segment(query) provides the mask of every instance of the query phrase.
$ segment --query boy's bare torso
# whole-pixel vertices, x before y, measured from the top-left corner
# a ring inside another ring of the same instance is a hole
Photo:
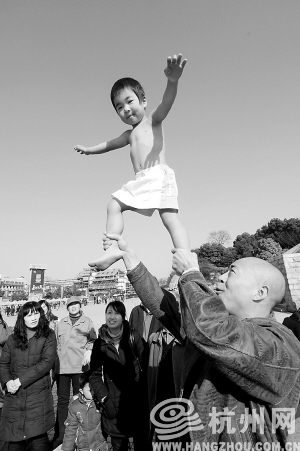
[[[163,132],[162,123],[153,124],[151,114],[149,118],[145,118],[132,130],[128,130],[128,142],[130,146],[130,155],[135,173],[147,168],[162,164],[166,164],[165,155],[164,139]]]

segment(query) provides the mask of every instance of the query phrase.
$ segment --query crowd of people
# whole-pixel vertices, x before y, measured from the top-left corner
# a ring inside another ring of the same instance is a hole
[[[18,314],[21,307],[20,303],[15,305],[13,304],[11,305],[7,305],[3,306],[3,310],[7,316],[14,316]]]
[[[105,322],[96,333],[92,320],[83,314],[79,297],[71,296],[66,303],[68,315],[59,321],[46,301],[26,302],[20,310],[12,332],[0,314],[0,375],[1,389],[0,448],[16,451],[26,450],[30,444],[32,451],[44,451],[61,447],[62,451],[85,450],[103,451],[108,449],[108,436],[114,451],[127,450],[129,440],[132,436],[135,451],[149,451],[153,442],[163,441],[150,418],[151,410],[168,399],[188,400],[201,421],[201,427],[190,427],[169,441],[194,444],[201,443],[277,443],[282,450],[289,439],[290,427],[287,422],[274,421],[275,412],[297,409],[300,395],[300,368],[299,313],[284,321],[286,325],[276,322],[272,308],[281,301],[285,292],[285,282],[281,273],[271,264],[256,258],[246,258],[236,261],[220,279],[215,293],[209,288],[198,267],[196,254],[185,250],[174,250],[173,267],[179,276],[179,295],[162,288],[120,235],[106,236],[104,245],[108,247],[113,239],[118,244],[119,255],[124,261],[129,279],[142,303],[133,309],[127,322],[125,304],[119,300],[108,303],[105,310]],[[58,399],[56,417],[52,397],[52,384],[57,384]],[[223,416],[223,423],[212,424],[213,413]],[[54,428],[53,443],[49,443],[47,432]],[[259,415],[262,422],[254,427],[253,420]],[[245,421],[246,412],[253,421]]]
[[[22,303],[15,303],[17,304],[12,303],[6,304],[2,306],[2,309],[4,313],[8,316],[17,316],[22,306],[25,302],[25,301],[20,302]],[[60,300],[51,301],[51,310],[58,310],[60,306],[65,304],[65,300],[62,300],[58,299]],[[47,305],[48,310],[50,310],[50,306],[49,302],[45,299],[44,301],[44,305]]]

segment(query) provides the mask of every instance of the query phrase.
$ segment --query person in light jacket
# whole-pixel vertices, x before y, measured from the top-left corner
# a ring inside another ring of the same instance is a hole
[[[71,384],[72,382],[73,396],[79,393],[79,378],[83,371],[88,369],[94,340],[97,338],[94,326],[92,320],[84,315],[81,309],[81,302],[80,298],[76,296],[72,296],[68,300],[66,305],[69,313],[70,314],[58,322],[55,330],[57,341],[57,351],[58,357],[55,368],[57,384],[57,394],[58,398],[57,413],[53,443],[53,449],[62,444],[64,435],[65,428],[64,423],[67,418]]]

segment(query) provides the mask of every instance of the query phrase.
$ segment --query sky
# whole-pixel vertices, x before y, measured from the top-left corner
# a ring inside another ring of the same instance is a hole
[[[177,98],[164,124],[168,165],[175,170],[179,192],[180,217],[189,234],[191,247],[195,248],[206,242],[210,232],[223,229],[228,231],[232,239],[244,232],[253,233],[273,218],[299,217],[300,82],[299,28],[300,4],[299,0],[80,0],[1,0],[0,5],[0,59],[1,63],[0,104],[1,144],[0,171],[0,275],[29,278],[30,264],[45,265],[46,277],[63,279],[76,276],[91,261],[102,254],[102,235],[105,229],[107,204],[112,193],[134,177],[127,147],[103,155],[83,156],[72,150],[76,144],[92,146],[120,135],[126,128],[110,104],[110,88],[117,79],[128,76],[139,80],[145,89],[149,112],[160,103],[166,84],[164,72],[167,57],[181,52],[188,61],[180,80]],[[126,211],[124,236],[150,271],[158,278],[170,275],[172,261],[172,242],[157,213],[151,218]],[[120,261],[116,267],[125,268]]]

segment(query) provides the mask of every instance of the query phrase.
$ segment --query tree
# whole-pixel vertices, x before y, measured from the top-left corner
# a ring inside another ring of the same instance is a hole
[[[223,245],[224,246],[227,242],[231,240],[231,238],[229,234],[226,230],[218,230],[220,231],[215,231],[210,233],[208,238],[208,242],[210,243]]]
[[[255,236],[257,239],[264,238],[272,238],[275,242],[279,243],[282,249],[286,250],[291,248],[300,243],[300,218],[293,218],[281,220],[277,218],[272,218],[268,224],[262,227],[256,231]]]
[[[69,286],[67,286],[65,287],[64,288],[63,296],[66,298],[68,298],[71,297],[73,294],[73,288]]]
[[[237,236],[235,241],[233,242],[233,246],[236,252],[236,255],[237,259],[254,256],[255,254],[258,250],[258,244],[257,240],[255,236],[245,232],[245,233],[242,234]]]
[[[28,294],[24,291],[19,291],[14,293],[13,292],[11,299],[13,300],[11,301],[28,300]]]
[[[258,243],[259,249],[255,252],[255,256],[264,260],[269,260],[274,257],[281,254],[282,253],[282,249],[279,243],[278,243],[271,238],[259,238]]]
[[[205,259],[218,268],[227,268],[236,258],[236,252],[234,248],[225,248],[223,245],[214,243],[206,243],[193,251],[198,255],[198,260]]]

